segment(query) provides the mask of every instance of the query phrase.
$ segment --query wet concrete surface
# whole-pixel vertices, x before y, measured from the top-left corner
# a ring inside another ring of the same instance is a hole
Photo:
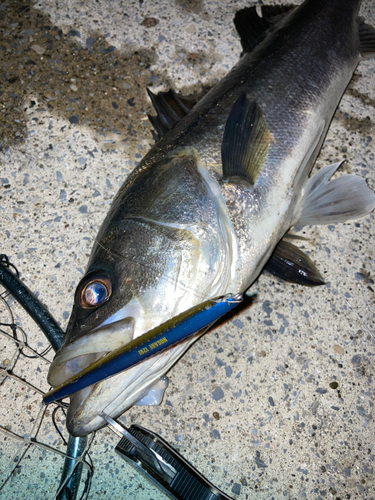
[[[60,2],[44,0],[35,3],[11,1],[0,3],[0,81],[0,211],[1,249],[19,269],[27,286],[37,293],[63,327],[67,325],[75,289],[84,271],[95,235],[119,186],[154,143],[147,114],[153,112],[145,87],[155,91],[173,88],[186,95],[200,92],[204,86],[212,86],[235,64],[242,50],[231,19],[236,11],[250,2],[182,1],[102,1]],[[322,272],[327,284],[315,290],[285,283],[263,273],[252,289],[258,292],[258,302],[196,343],[169,373],[170,384],[160,407],[134,407],[119,419],[127,425],[136,423],[156,431],[229,496],[240,499],[374,499],[374,352],[375,295],[374,272],[374,213],[355,222],[302,229],[302,234],[310,239],[301,243]],[[340,171],[360,174],[375,189],[374,123],[375,60],[361,62],[334,118],[316,166],[347,159]],[[90,498],[160,499],[165,498],[116,456],[113,449],[117,440],[107,428],[96,433],[90,450],[95,469]],[[61,457],[45,450],[35,449],[26,453],[15,473],[0,492],[6,498],[54,498],[62,463]],[[1,424],[23,436],[29,434],[38,417],[41,396],[6,377],[2,384]],[[14,366],[13,371],[45,391],[48,362],[14,358],[14,344],[4,341],[0,359],[3,368]],[[38,435],[43,442],[63,450],[63,444],[52,423],[52,408],[48,408]],[[48,345],[42,335],[12,302],[16,317],[40,351]],[[3,473],[14,458],[15,440],[7,436],[0,448]],[[361,14],[375,26],[374,2],[364,1]],[[64,414],[57,413],[58,426],[64,432]]]

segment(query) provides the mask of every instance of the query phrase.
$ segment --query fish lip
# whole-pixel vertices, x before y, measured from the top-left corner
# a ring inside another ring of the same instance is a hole
[[[110,378],[94,384],[71,395],[66,417],[66,426],[69,433],[75,437],[84,437],[93,432],[107,425],[107,424],[99,415],[103,411],[113,418],[117,418],[125,411],[132,406],[147,393],[150,387],[154,385],[155,381],[148,382],[146,387],[139,388],[138,390],[132,390],[122,401],[121,396],[127,389],[127,386],[120,387],[116,390],[107,392],[112,383]],[[160,378],[160,374],[155,374],[156,380]],[[124,374],[118,374],[114,377],[120,377]]]
[[[104,327],[93,330],[88,334],[65,345],[56,353],[55,357],[50,366],[48,376],[48,381],[54,388],[63,383],[71,377],[77,374],[95,361],[112,351],[127,344],[133,339],[134,329],[134,317],[127,317],[115,323],[109,324]]]
[[[107,379],[80,390],[70,396],[70,402],[67,413],[66,420],[66,426],[69,433],[75,437],[82,437],[107,425],[107,423],[98,415],[103,411],[113,418],[117,418],[121,414],[139,400],[148,389],[144,390],[139,394],[140,391],[136,391],[124,398],[128,402],[130,397],[131,403],[125,404],[125,408],[120,404],[115,403],[126,388],[126,386],[122,387],[113,388],[113,378]],[[114,377],[120,377],[124,374],[118,374]]]
[[[66,420],[66,426],[69,433],[71,435],[74,437],[83,437],[87,436],[90,432],[95,431],[106,425],[106,421],[102,421],[103,425],[98,425],[96,421],[100,419],[99,415],[95,418],[91,419],[88,423],[81,423],[77,425],[77,422],[80,422],[79,417],[77,419],[77,412],[79,413],[80,408],[82,408],[85,403],[85,401],[89,399],[93,392],[96,384],[88,387],[77,392],[70,396],[70,403],[67,411]]]
[[[48,380],[52,386],[56,387],[56,383],[59,385],[65,382],[73,376],[79,375],[79,373],[90,365],[106,355],[109,351],[97,351],[85,355],[75,356],[60,364],[56,366],[51,364],[52,370],[56,369],[56,371],[50,375],[49,374]],[[56,382],[58,375],[63,375],[63,376],[58,383]]]

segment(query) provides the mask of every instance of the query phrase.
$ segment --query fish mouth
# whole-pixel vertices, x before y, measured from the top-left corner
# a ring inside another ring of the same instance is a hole
[[[105,426],[106,422],[98,415],[103,412],[115,419],[145,396],[150,390],[182,355],[197,338],[192,338],[170,349],[144,361],[132,367],[125,371],[80,390],[70,396],[70,402],[66,419],[66,428],[73,437],[82,437]],[[63,347],[57,354],[51,365],[48,377],[49,383],[53,386],[59,385],[88,366],[89,364],[117,348],[130,342],[133,336],[134,318],[126,318],[128,322],[122,320],[120,325],[112,324],[95,331]],[[113,331],[114,325],[122,331],[122,335],[117,335]]]
[[[110,352],[129,343],[133,339],[134,329],[134,318],[128,317],[114,323],[101,327],[74,341],[63,346],[57,353],[50,366],[48,377],[48,382],[52,387],[56,387],[65,382],[73,376],[78,374],[87,367]],[[98,415],[117,395],[113,385],[113,381],[116,377],[94,384],[71,395],[67,416],[67,429],[74,436],[83,436],[105,425],[105,423]],[[116,417],[113,413],[111,416]]]
[[[134,329],[134,318],[128,317],[114,323],[96,329],[84,336],[74,341],[63,346],[57,353],[50,367],[48,377],[48,382],[54,387],[56,387],[78,373],[91,364],[110,352],[129,343],[133,339]]]

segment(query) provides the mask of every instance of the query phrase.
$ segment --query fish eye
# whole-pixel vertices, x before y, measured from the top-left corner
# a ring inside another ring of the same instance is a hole
[[[77,288],[76,297],[76,305],[81,308],[86,309],[95,308],[100,306],[108,300],[112,292],[112,287],[110,277],[104,273],[96,274],[90,274],[83,279]]]
[[[107,297],[107,290],[106,288],[102,283],[98,282],[94,282],[87,286],[85,290],[85,299],[89,305],[100,305]]]

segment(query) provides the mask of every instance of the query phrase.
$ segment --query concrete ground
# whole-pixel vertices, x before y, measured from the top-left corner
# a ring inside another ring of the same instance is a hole
[[[74,1],[40,0],[34,3],[10,0],[0,3],[0,58],[1,64],[0,111],[0,249],[21,272],[24,281],[48,307],[64,328],[70,313],[75,287],[83,274],[95,235],[119,186],[153,143],[147,114],[152,111],[145,87],[157,90],[173,88],[189,95],[221,79],[239,58],[241,47],[231,19],[239,8],[249,5],[252,0],[227,2],[191,0],[160,1],[90,0]],[[315,290],[285,283],[263,274],[252,288],[258,292],[258,303],[198,341],[169,373],[170,384],[160,407],[133,408],[120,418],[127,426],[135,422],[160,434],[221,489],[238,500],[325,499],[375,499],[373,471],[375,433],[373,404],[375,365],[374,213],[360,220],[334,226],[306,228],[302,232],[310,241],[302,243],[322,272],[327,284]],[[375,189],[374,148],[375,60],[361,62],[335,116],[317,165],[347,159],[340,171],[356,173],[367,178],[370,186]],[[0,498],[54,499],[63,459],[54,453],[34,446],[28,449],[7,434],[0,442],[1,482],[19,462],[17,469],[0,491]],[[160,499],[164,497],[113,453],[117,440],[107,428],[96,433],[90,451],[95,470],[89,499]],[[1,387],[0,424],[21,436],[33,436],[41,419],[37,440],[64,451],[62,441],[52,425],[52,406],[40,420],[41,396],[28,386],[4,375]],[[14,343],[1,337],[1,365],[45,391],[48,363],[39,359],[18,358]],[[16,320],[27,333],[29,343],[41,352],[48,343],[15,303],[10,301]],[[374,2],[364,0],[361,14],[375,26]],[[63,414],[58,411],[56,420],[65,434]],[[2,307],[0,321],[9,323],[9,313]]]

